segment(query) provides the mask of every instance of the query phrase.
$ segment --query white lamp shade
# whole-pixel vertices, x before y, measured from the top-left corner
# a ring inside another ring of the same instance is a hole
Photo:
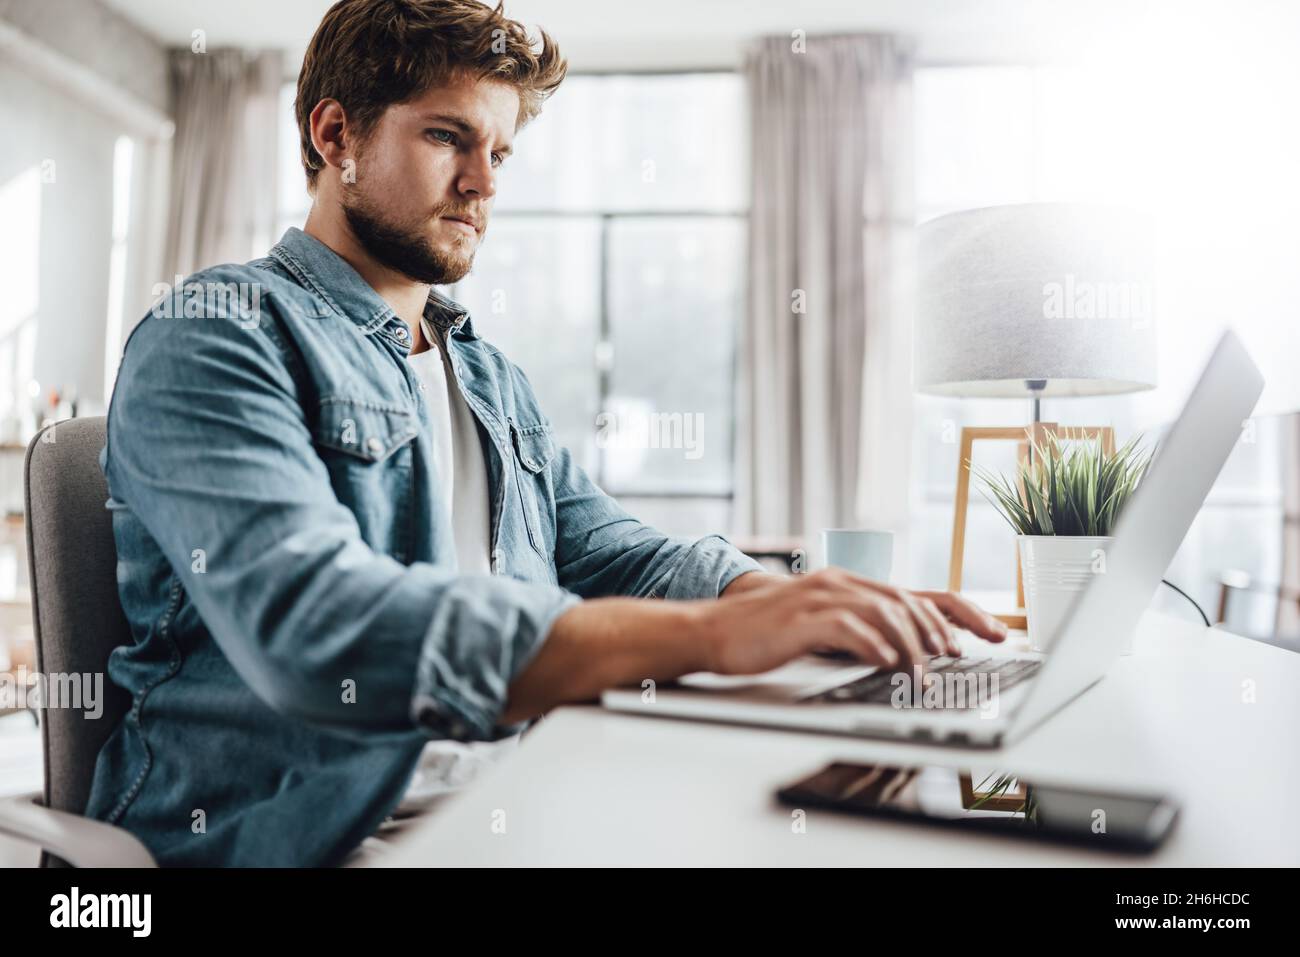
[[[917,231],[918,292],[914,345],[914,386],[918,392],[973,397],[1023,397],[1034,394],[1028,381],[1042,397],[1116,394],[1152,388],[1157,380],[1153,296],[1154,238],[1151,220],[1133,211],[1109,207],[1065,204],[1024,204],[976,209],[939,217],[922,224]]]

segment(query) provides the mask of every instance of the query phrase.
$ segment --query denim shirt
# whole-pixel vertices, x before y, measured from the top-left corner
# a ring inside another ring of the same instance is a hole
[[[86,814],[133,831],[164,865],[319,865],[336,863],[382,823],[399,801],[428,739],[498,740],[527,726],[500,723],[510,683],[537,653],[556,617],[581,599],[615,595],[671,599],[716,597],[736,576],[760,567],[719,536],[673,539],[639,522],[595,485],[554,437],[524,373],[477,333],[466,310],[434,291],[424,313],[445,343],[455,378],[478,422],[489,478],[493,575],[458,575],[452,533],[440,511],[428,407],[407,358],[412,344],[407,326],[350,265],[319,241],[292,227],[264,259],[201,270],[153,307],[128,337],[108,415],[107,444],[101,454],[118,557],[117,579],[133,642],[112,652],[107,673],[132,696],[132,707],[100,751]]]

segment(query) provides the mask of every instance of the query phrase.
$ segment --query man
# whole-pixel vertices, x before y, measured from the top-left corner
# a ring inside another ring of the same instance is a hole
[[[479,335],[466,311],[429,288],[464,277],[488,226],[497,175],[519,130],[563,79],[566,64],[544,33],[536,50],[521,25],[472,0],[342,0],[327,12],[303,60],[296,106],[313,207],[303,230],[291,229],[263,260],[209,268],[189,278],[180,315],[152,310],[129,337],[109,413],[107,446],[102,454],[119,557],[119,589],[136,641],[112,654],[109,675],[133,695],[133,707],[100,754],[87,813],[134,831],[163,864],[312,865],[339,863],[399,807],[426,743],[506,741],[554,705],[593,699],[606,687],[697,672],[758,673],[819,647],[848,651],[867,662],[901,667],[956,648],[952,622],[999,641],[1002,626],[954,595],[907,592],[836,571],[789,578],[768,575],[719,536],[680,541],[639,523],[594,485],[552,435],[524,374]],[[192,289],[256,289],[253,311],[219,295],[189,309]]]

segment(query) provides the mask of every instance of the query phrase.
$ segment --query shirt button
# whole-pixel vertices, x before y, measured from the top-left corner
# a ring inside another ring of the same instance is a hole
[[[378,437],[372,437],[367,440],[366,445],[367,450],[373,454],[379,454],[383,449],[383,443]]]
[[[426,385],[422,380],[418,385],[419,391],[423,392],[426,391]]]
[[[408,337],[408,330],[404,327],[399,327],[396,331],[397,337],[402,340],[406,340]]]

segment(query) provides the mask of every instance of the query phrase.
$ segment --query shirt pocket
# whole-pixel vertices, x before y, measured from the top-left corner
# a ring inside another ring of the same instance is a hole
[[[366,463],[381,462],[393,456],[396,451],[409,443],[417,434],[416,418],[410,410],[396,404],[380,403],[334,397],[327,397],[321,400],[314,437],[316,444],[354,457]]]
[[[516,473],[519,498],[530,543],[534,549],[548,564],[553,561],[553,546],[547,532],[553,522],[543,520],[553,517],[549,475],[546,470],[555,453],[550,424],[544,422],[533,425],[521,425],[508,416],[512,445],[517,466]]]
[[[364,540],[373,548],[406,563],[410,558],[413,540],[412,519],[414,510],[413,445],[419,428],[414,413],[402,405],[333,396],[322,398],[312,436],[338,499],[354,513]]]

